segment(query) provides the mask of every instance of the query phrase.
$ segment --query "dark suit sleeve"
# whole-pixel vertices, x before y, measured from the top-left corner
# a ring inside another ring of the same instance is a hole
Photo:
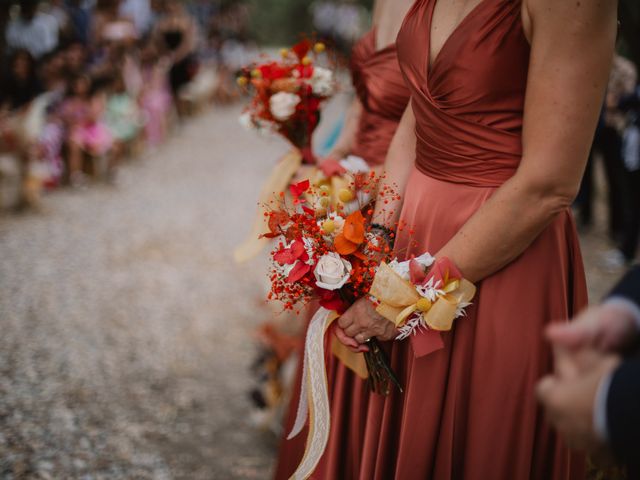
[[[613,290],[609,296],[616,296],[623,297],[630,300],[640,307],[640,266],[637,266],[630,271]]]
[[[622,462],[629,466],[631,471],[639,472],[640,462],[640,358],[624,362],[614,373],[607,398],[607,423],[611,446],[615,455]]]

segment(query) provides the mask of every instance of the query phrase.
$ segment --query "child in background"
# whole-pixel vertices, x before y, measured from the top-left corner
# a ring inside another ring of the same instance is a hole
[[[72,186],[82,186],[87,180],[82,170],[84,157],[88,155],[96,161],[107,157],[113,145],[113,139],[109,130],[102,120],[107,102],[104,81],[94,82],[87,76],[81,75],[73,78],[70,82],[69,94],[61,108],[61,112],[68,134],[68,161],[70,182]],[[108,168],[111,173],[115,167],[109,160]]]
[[[172,103],[172,99],[167,80],[168,71],[170,67],[169,63],[161,61],[154,46],[150,43],[141,51],[141,65],[144,88],[141,94],[140,103],[144,117],[145,135],[147,144],[151,147],[156,147],[164,141],[166,137]]]
[[[136,102],[130,95],[127,90],[124,79],[122,74],[118,72],[114,76],[111,86],[110,93],[106,105],[104,120],[114,142],[114,155],[120,158],[124,152],[137,138],[143,124],[142,117]]]

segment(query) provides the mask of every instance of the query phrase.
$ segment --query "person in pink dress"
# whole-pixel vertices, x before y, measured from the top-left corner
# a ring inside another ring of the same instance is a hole
[[[105,110],[106,102],[106,86],[94,84],[88,76],[80,75],[69,81],[69,94],[60,107],[60,114],[68,133],[68,161],[70,181],[73,186],[80,186],[86,181],[82,170],[84,154],[95,158],[107,156],[113,145],[113,138],[102,118]]]

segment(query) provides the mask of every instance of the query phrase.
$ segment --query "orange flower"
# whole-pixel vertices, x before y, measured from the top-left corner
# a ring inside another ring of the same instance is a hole
[[[350,255],[357,251],[359,247],[365,240],[365,219],[359,210],[346,217],[342,233],[335,238],[334,243],[336,250],[340,255]]]

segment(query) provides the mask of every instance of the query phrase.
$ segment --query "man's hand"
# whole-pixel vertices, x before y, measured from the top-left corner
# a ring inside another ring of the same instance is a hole
[[[597,392],[602,381],[608,375],[619,365],[620,359],[614,355],[605,355],[592,350],[576,353],[561,351],[556,351],[556,373],[545,377],[538,383],[537,390],[538,399],[544,407],[549,421],[562,435],[572,448],[595,453],[605,450],[605,446],[602,441],[597,435],[594,426],[594,410]]]
[[[612,302],[589,308],[573,321],[568,323],[551,325],[547,330],[547,337],[554,345],[567,349],[576,350],[584,348],[590,348],[606,352],[621,353],[631,346],[637,341],[639,334],[637,324],[632,311],[623,304]]]
[[[334,331],[338,339],[348,347],[356,351],[367,351],[366,342],[371,338],[375,337],[382,341],[394,340],[398,334],[397,330],[394,324],[378,314],[369,300],[365,298],[362,298],[357,301],[338,319],[338,323]]]

